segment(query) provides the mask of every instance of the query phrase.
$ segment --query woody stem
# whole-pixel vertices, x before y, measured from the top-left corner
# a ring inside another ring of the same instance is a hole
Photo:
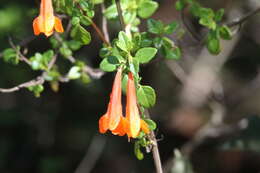
[[[158,143],[155,136],[154,131],[151,131],[151,133],[150,137],[153,143],[152,154],[153,152],[153,158],[156,169],[156,173],[163,173],[161,160],[159,152]],[[150,120],[150,115],[148,110],[144,111],[146,112],[147,119],[148,117]]]
[[[122,29],[125,30],[126,27],[124,21],[122,9],[120,2],[120,0],[116,0],[115,3],[116,1],[116,5],[119,18]]]

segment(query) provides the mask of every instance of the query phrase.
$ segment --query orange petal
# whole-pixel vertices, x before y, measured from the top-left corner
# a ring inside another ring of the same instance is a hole
[[[46,37],[48,37],[53,34],[53,30],[49,31],[45,31],[44,33]]]
[[[102,116],[99,120],[99,132],[101,133],[105,133],[108,129],[108,119],[106,114]]]
[[[39,35],[41,31],[40,31],[39,27],[39,23],[37,22],[39,22],[38,17],[34,19],[33,22],[33,27],[34,33],[35,35]]]
[[[126,117],[129,122],[129,131],[130,131],[129,135],[134,138],[136,138],[138,135],[140,131],[140,118],[139,111],[137,106],[136,93],[135,83],[134,82],[134,78],[131,72],[130,72],[128,76],[127,91],[127,95],[126,112]]]
[[[115,128],[117,129],[115,129],[111,132],[115,135],[124,136],[126,134],[125,130],[124,126],[125,128],[124,122],[125,124],[125,119],[122,115],[119,123],[117,127]]]
[[[56,31],[61,33],[64,32],[63,26],[61,20],[57,17],[55,17],[55,25],[54,26]]]
[[[147,123],[143,120],[141,118],[141,129],[144,133],[149,134],[150,132],[150,130]]]
[[[118,125],[122,116],[122,110],[121,97],[122,93],[121,88],[121,83],[122,69],[120,68],[117,72],[113,85],[112,91],[110,97],[110,106],[108,110],[108,122],[109,128],[110,130],[114,130]]]

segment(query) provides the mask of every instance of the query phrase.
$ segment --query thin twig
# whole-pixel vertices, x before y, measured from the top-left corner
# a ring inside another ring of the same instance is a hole
[[[151,130],[150,136],[152,143],[153,141],[153,146],[152,150],[154,163],[156,168],[156,173],[163,173],[162,165],[159,152],[158,143],[153,130],[152,132]],[[146,110],[146,114],[147,118],[151,119],[149,118],[151,118],[148,110]]]
[[[183,68],[176,62],[174,61],[168,60],[170,61],[165,61],[165,62],[167,66],[172,72],[179,80],[181,82],[184,84],[187,78],[187,75]]]
[[[238,18],[234,20],[227,24],[227,26],[232,27],[236,26],[237,25],[241,25],[250,18],[254,16],[258,13],[260,12],[260,7],[259,7],[254,10],[250,12],[246,15],[240,18]]]
[[[100,29],[96,24],[94,21],[89,18],[91,20],[91,24],[92,26],[95,30],[100,38],[105,44],[110,45],[110,43],[106,39],[104,35]],[[82,12],[82,14],[83,12],[86,17],[87,15],[84,11],[84,9],[83,11],[81,7],[78,3],[77,6]]]
[[[184,12],[185,9],[181,10],[181,14],[180,12],[182,22],[185,27],[192,37],[193,38],[197,41],[199,42],[201,39],[199,35],[193,31],[193,30],[190,26],[186,21],[185,14],[184,15],[185,10]]]
[[[14,87],[5,89],[4,88],[0,88],[0,92],[5,93],[9,93],[17,91],[23,88],[27,88],[31,86],[39,85],[44,83],[45,80],[44,79],[42,75],[38,77],[37,78],[30,81],[26,82]]]
[[[92,139],[92,141],[89,147],[88,148],[86,153],[83,159],[77,168],[75,172],[76,173],[90,173],[93,168],[95,165],[100,156],[101,155],[106,143],[106,139],[97,135]]]
[[[102,28],[105,38],[107,41],[108,42],[110,43],[109,32],[108,31],[107,20],[105,16],[103,15],[102,18]],[[105,10],[105,6],[103,2],[101,5],[102,14],[103,13],[104,14]]]
[[[9,93],[17,91],[23,88],[27,88],[33,86],[44,84],[45,80],[45,76],[48,74],[45,72],[44,72],[42,74],[35,79],[29,81],[18,85],[14,87],[10,88],[0,88],[0,92],[5,93]],[[48,70],[50,70],[54,65],[57,59],[58,53],[56,53],[53,57],[51,61],[49,63],[47,67]],[[11,41],[11,46],[12,46],[16,47],[15,46]],[[19,53],[19,54],[23,55],[20,53]]]
[[[119,18],[122,29],[123,30],[125,30],[126,26],[124,22],[123,14],[122,9],[120,2],[120,0],[116,0],[115,3],[116,1],[116,5]]]
[[[19,59],[22,61],[23,61],[29,65],[31,65],[31,62],[21,53],[19,49],[17,49],[17,48],[14,44],[10,36],[9,38],[9,43],[11,47],[15,50],[16,50],[17,54],[19,55]]]
[[[83,71],[87,73],[91,78],[96,79],[100,79],[105,73],[105,72],[99,69],[95,69],[88,66],[85,66],[83,69]]]
[[[105,44],[110,45],[110,43],[108,42],[103,34],[99,28],[95,23],[96,22],[92,21],[91,24],[93,28],[94,28],[98,35]]]

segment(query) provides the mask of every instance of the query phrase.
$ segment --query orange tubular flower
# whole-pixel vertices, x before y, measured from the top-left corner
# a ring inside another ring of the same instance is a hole
[[[132,137],[132,138],[136,138],[139,134],[140,130],[148,134],[150,132],[148,126],[145,121],[140,118],[139,112],[137,104],[136,94],[136,90],[134,80],[133,74],[130,71],[128,75],[127,94],[126,113],[126,119],[124,123],[125,125],[125,130],[129,138]]]
[[[53,34],[54,29],[58,32],[64,32],[64,31],[61,20],[57,17],[54,16],[54,13],[52,4],[52,0],[41,0],[40,10],[40,14],[38,17],[34,19],[33,24],[34,35],[39,35],[40,33],[44,33],[47,37]]]
[[[108,130],[110,130],[114,135],[118,135],[121,136],[125,135],[124,125],[124,121],[125,121],[122,113],[121,94],[121,82],[122,70],[120,67],[115,77],[114,83],[113,85],[112,92],[110,96],[110,100],[106,114],[105,114],[100,118],[99,123],[99,129],[100,133],[104,133]]]

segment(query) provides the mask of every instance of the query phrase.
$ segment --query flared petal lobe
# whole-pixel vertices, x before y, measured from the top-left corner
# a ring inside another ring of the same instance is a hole
[[[145,121],[141,119],[141,129],[144,133],[149,134],[150,132],[149,126],[148,125]]]
[[[107,114],[103,115],[99,120],[99,132],[103,134],[104,132],[105,134],[108,129],[108,121]]]
[[[55,26],[55,31],[59,32],[60,33],[64,32],[64,31],[61,20],[57,17],[55,17],[55,24],[54,28]]]
[[[138,135],[139,134],[141,125],[139,112],[137,104],[136,95],[136,91],[133,74],[130,71],[128,75],[127,91],[127,95],[126,112],[126,119],[128,122],[126,126],[126,130],[128,137],[136,138]]]
[[[112,133],[115,135],[124,136],[126,134],[125,129],[125,119],[122,115],[120,118],[120,121],[116,128],[117,129],[112,130]]]
[[[38,22],[39,22],[38,19],[38,17],[34,19],[33,22],[33,27],[34,33],[35,35],[39,35],[41,33]]]

